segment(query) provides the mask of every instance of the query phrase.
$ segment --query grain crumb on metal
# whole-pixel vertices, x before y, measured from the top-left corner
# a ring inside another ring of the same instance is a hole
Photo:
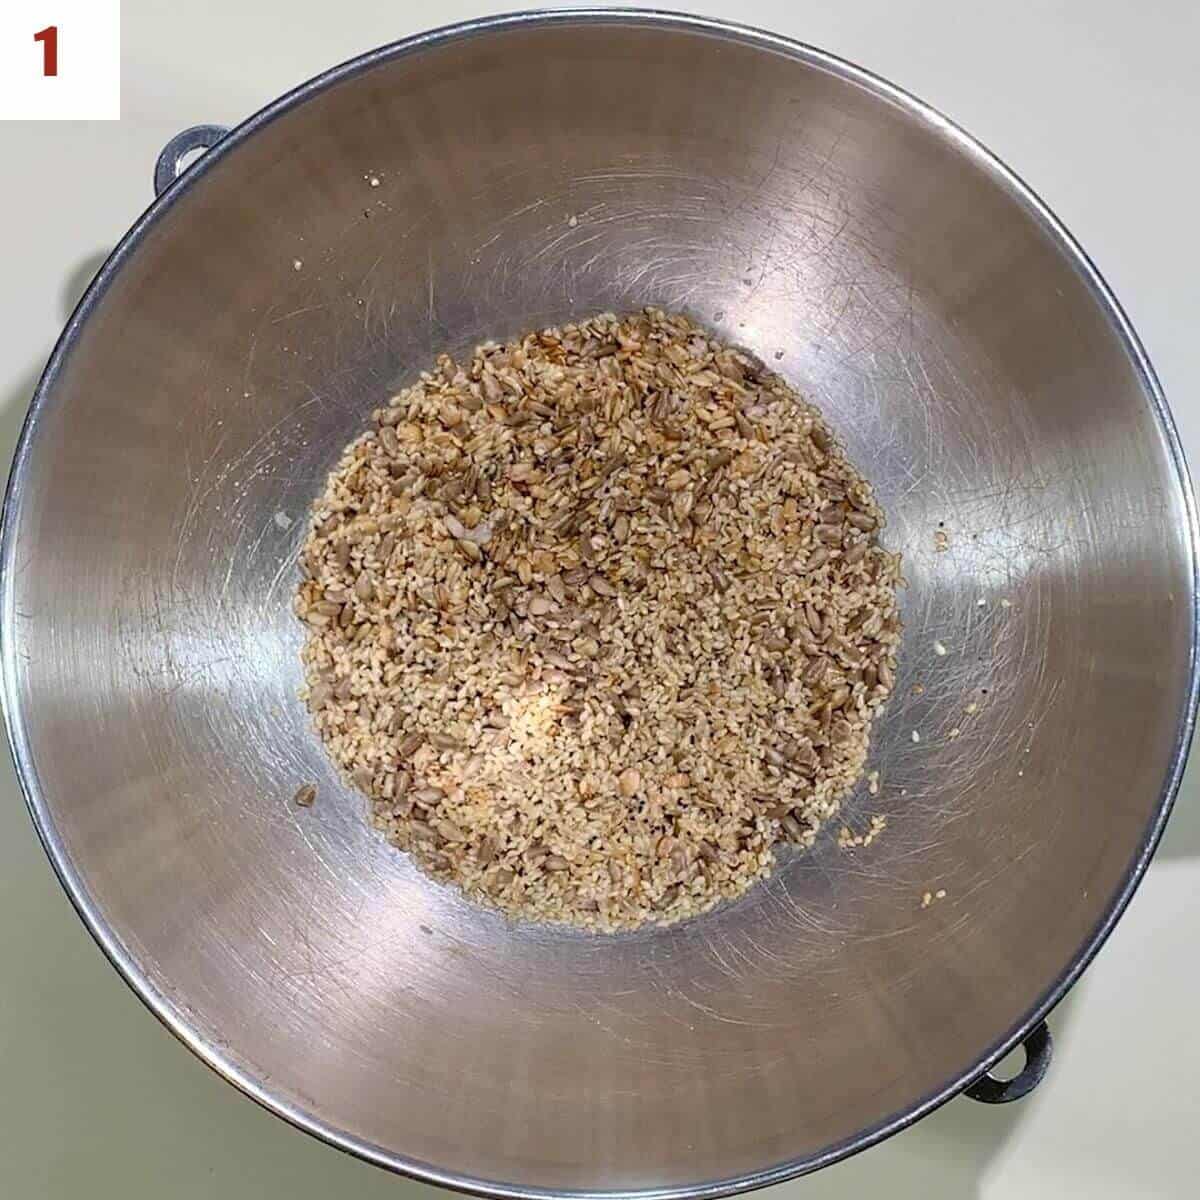
[[[926,909],[935,902],[943,899],[947,897],[947,892],[945,888],[934,891],[925,891],[921,900],[921,908]]]
[[[318,790],[316,784],[310,783],[301,786],[295,793],[293,797],[293,802],[296,806],[303,807],[310,807],[314,804]]]
[[[868,787],[868,793],[873,796],[878,795],[880,788],[880,772],[877,770],[871,770],[866,776]]]
[[[948,550],[950,546],[950,538],[948,534],[945,530],[939,529],[933,533],[933,540],[935,552],[944,552]]]
[[[621,320],[609,314],[481,347],[463,364],[446,357],[375,412],[372,429],[350,444],[313,507],[294,610],[307,627],[304,698],[333,762],[368,797],[377,827],[430,874],[513,916],[607,930],[678,921],[740,894],[774,867],[779,842],[808,847],[864,771],[872,718],[894,688],[900,560],[877,544],[885,515],[817,411],[770,371],[683,317],[649,310]]]
[[[887,826],[887,817],[878,814],[871,817],[867,831],[863,834],[856,834],[848,827],[844,825],[840,828],[837,843],[840,849],[845,850],[869,846],[883,833]]]
[[[940,641],[934,641],[933,648],[935,655],[942,657],[946,656],[949,653],[947,647]]]
[[[292,266],[294,271],[300,271],[303,266],[302,260],[298,259],[293,260]]]

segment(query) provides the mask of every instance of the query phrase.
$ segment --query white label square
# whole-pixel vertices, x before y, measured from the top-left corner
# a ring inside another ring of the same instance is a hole
[[[0,120],[118,120],[120,116],[120,0],[0,0]]]

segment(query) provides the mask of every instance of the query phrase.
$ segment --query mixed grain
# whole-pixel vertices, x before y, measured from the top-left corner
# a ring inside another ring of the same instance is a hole
[[[374,428],[350,444],[315,504],[294,607],[309,630],[303,656],[312,719],[337,767],[369,797],[377,826],[431,874],[516,917],[611,930],[685,918],[741,893],[772,867],[780,841],[807,847],[864,770],[871,718],[894,686],[899,560],[875,542],[884,519],[869,486],[848,462],[819,413],[758,363],[719,342],[684,317],[648,310],[622,320],[608,314],[478,349],[464,366],[446,358],[374,414]]]

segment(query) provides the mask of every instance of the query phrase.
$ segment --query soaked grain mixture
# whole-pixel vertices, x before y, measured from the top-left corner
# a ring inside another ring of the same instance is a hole
[[[899,560],[875,544],[883,519],[869,486],[846,460],[820,415],[778,377],[681,316],[648,310],[623,320],[606,315],[481,348],[462,366],[447,358],[374,414],[375,426],[348,447],[315,506],[295,608],[309,631],[303,654],[312,719],[334,761],[369,798],[377,826],[427,871],[513,916],[611,931],[685,918],[741,893],[772,867],[778,842],[808,845],[864,769],[871,717],[893,686]]]

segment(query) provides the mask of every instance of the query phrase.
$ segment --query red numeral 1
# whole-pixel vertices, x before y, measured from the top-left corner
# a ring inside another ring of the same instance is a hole
[[[58,28],[54,24],[34,34],[34,41],[43,43],[43,75],[49,77],[58,75]]]

